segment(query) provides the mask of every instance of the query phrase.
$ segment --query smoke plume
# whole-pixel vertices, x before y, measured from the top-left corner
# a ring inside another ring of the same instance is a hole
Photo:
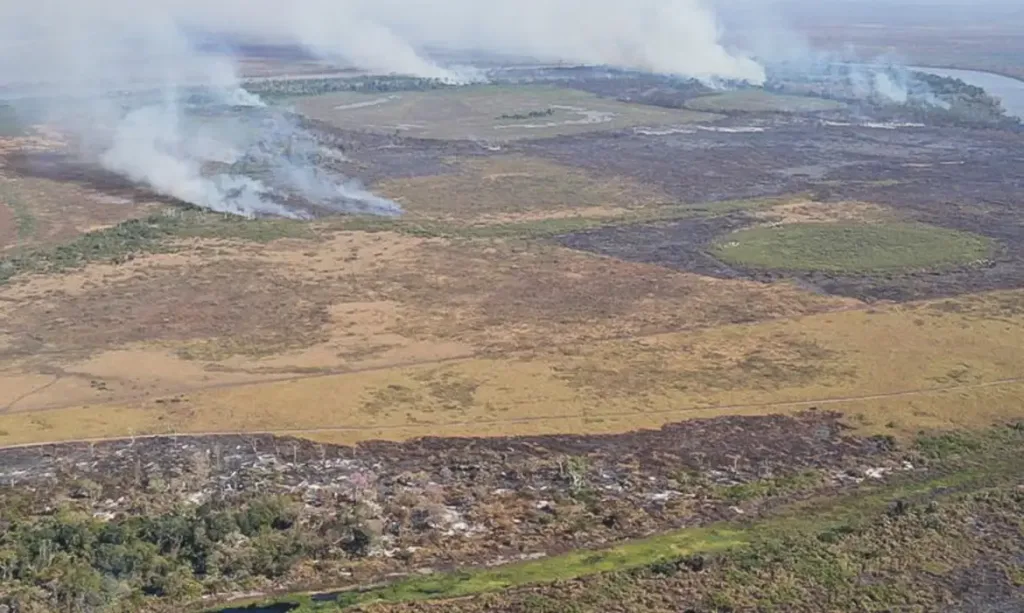
[[[430,60],[423,49],[522,56],[538,60],[601,64],[708,79],[717,78],[763,82],[764,72],[756,62],[720,44],[720,29],[714,11],[702,0],[490,0],[436,0],[427,3],[410,0],[293,0],[284,11],[280,3],[269,0],[226,0],[205,3],[194,0],[182,0],[173,5],[192,26],[260,38],[267,42],[299,43],[323,56],[338,58],[365,69],[458,80],[461,72]]]
[[[397,73],[455,81],[473,80],[478,72],[436,62],[425,50],[527,56],[535,59],[611,65],[715,80],[721,78],[763,83],[764,71],[756,62],[723,46],[714,12],[700,0],[497,0],[491,3],[474,0],[295,0],[286,4],[270,0],[153,0],[141,3],[127,0],[38,0],[0,5],[0,86],[29,89],[52,121],[66,129],[102,166],[159,192],[215,210],[246,214],[302,215],[288,200],[304,199],[321,207],[389,214],[399,212],[395,204],[371,194],[357,184],[317,166],[323,156],[314,138],[281,112],[267,107],[239,86],[234,60],[226,54],[199,50],[196,32],[273,44],[297,44],[324,58],[377,73]],[[237,113],[209,116],[210,108],[230,108]],[[198,95],[204,105],[192,104]]]

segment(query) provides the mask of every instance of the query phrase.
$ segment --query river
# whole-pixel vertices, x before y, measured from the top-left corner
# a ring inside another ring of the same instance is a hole
[[[957,78],[969,84],[985,89],[987,93],[1001,100],[1004,109],[1011,115],[1024,119],[1024,81],[1005,76],[987,72],[968,70],[913,66],[909,69],[945,77]]]

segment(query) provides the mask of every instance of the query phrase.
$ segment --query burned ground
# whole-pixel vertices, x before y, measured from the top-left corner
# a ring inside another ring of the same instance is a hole
[[[362,554],[320,559],[316,570],[286,575],[260,589],[372,581],[412,571],[531,558],[581,547],[594,547],[663,530],[758,513],[760,508],[817,492],[832,492],[914,469],[890,440],[850,437],[836,414],[814,411],[795,417],[731,418],[695,421],[621,435],[467,439],[426,438],[402,443],[372,442],[345,447],[267,436],[166,437],[0,450],[0,502],[31,517],[56,504],[114,521],[144,509],[153,517],[177,509],[232,503],[238,505],[254,495],[283,496],[299,504],[298,521],[313,526],[334,518],[362,525],[372,542]]]
[[[596,173],[608,172],[639,179],[689,203],[789,193],[809,192],[824,205],[852,200],[882,204],[906,219],[994,238],[999,249],[982,265],[938,273],[912,271],[866,276],[829,274],[750,271],[730,267],[708,255],[708,244],[727,232],[760,222],[749,213],[735,212],[722,217],[592,230],[559,238],[560,244],[630,260],[659,264],[722,278],[746,277],[766,281],[794,277],[825,292],[869,300],[883,299],[904,301],[1024,286],[1024,213],[1016,204],[1024,195],[1024,185],[1016,171],[1024,157],[1024,137],[1020,133],[939,128],[906,128],[900,129],[815,127],[802,121],[747,134],[712,133],[654,136],[609,135],[597,155],[579,156],[570,153],[580,141],[572,139],[531,143],[535,154],[582,166]]]

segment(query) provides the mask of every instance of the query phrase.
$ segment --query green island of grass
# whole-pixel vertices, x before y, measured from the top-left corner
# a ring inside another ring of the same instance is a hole
[[[800,223],[744,229],[724,236],[711,247],[712,254],[726,263],[746,268],[847,273],[865,273],[922,270],[941,270],[966,266],[986,260],[992,255],[995,247],[993,241],[983,236],[922,224],[900,223],[873,224],[869,223]]]

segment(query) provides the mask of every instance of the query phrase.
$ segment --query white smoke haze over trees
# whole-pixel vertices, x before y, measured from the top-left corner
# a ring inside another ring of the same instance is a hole
[[[431,59],[431,51],[473,53],[621,67],[694,77],[707,82],[726,80],[763,84],[767,74],[760,62],[793,61],[811,66],[832,60],[814,52],[782,19],[775,6],[801,7],[793,0],[760,4],[745,0],[432,0],[292,0],[151,0],[147,2],[120,0],[40,0],[0,5],[0,84],[46,84],[45,92],[64,95],[63,102],[46,109],[109,169],[164,194],[213,209],[248,214],[294,214],[270,185],[250,176],[204,173],[211,161],[229,165],[256,150],[272,177],[318,204],[331,208],[393,214],[399,209],[344,178],[310,170],[301,156],[271,156],[275,148],[316,152],[316,141],[292,122],[278,118],[268,123],[225,121],[213,127],[195,122],[186,110],[187,93],[197,87],[211,91],[216,104],[259,106],[262,102],[239,87],[234,58],[198,49],[197,33],[262,43],[297,45],[324,59],[378,73],[397,73],[459,82],[479,78],[480,72]],[[870,75],[866,81],[876,92],[898,99],[905,95],[898,81]],[[155,90],[141,106],[103,93],[134,88]],[[741,40],[729,37],[722,23],[744,27],[749,35]],[[830,0],[823,3],[839,10],[847,0]],[[254,128],[274,130],[254,135]]]
[[[29,84],[48,95],[46,111],[108,169],[159,192],[212,209],[250,215],[262,213],[292,214],[272,187],[250,176],[204,173],[210,162],[232,163],[255,148],[268,164],[269,151],[283,143],[316,149],[316,143],[291,122],[271,121],[275,133],[254,137],[245,121],[218,127],[197,124],[185,110],[187,93],[199,87],[213,92],[216,104],[261,106],[260,101],[239,87],[233,58],[197,50],[195,32],[241,37],[258,43],[299,44],[319,56],[374,72],[398,73],[458,81],[473,73],[439,64],[423,52],[423,48],[524,55],[539,59],[610,65],[691,76],[706,80],[722,78],[763,83],[764,71],[755,61],[722,45],[714,12],[700,0],[519,0],[515,1],[441,0],[426,2],[399,0],[155,0],[34,0],[0,5],[0,85]],[[300,167],[308,163],[292,156],[269,162],[272,176],[323,206],[388,214],[398,213],[397,205],[373,196],[352,182]],[[109,91],[148,89],[144,104],[109,95]]]

